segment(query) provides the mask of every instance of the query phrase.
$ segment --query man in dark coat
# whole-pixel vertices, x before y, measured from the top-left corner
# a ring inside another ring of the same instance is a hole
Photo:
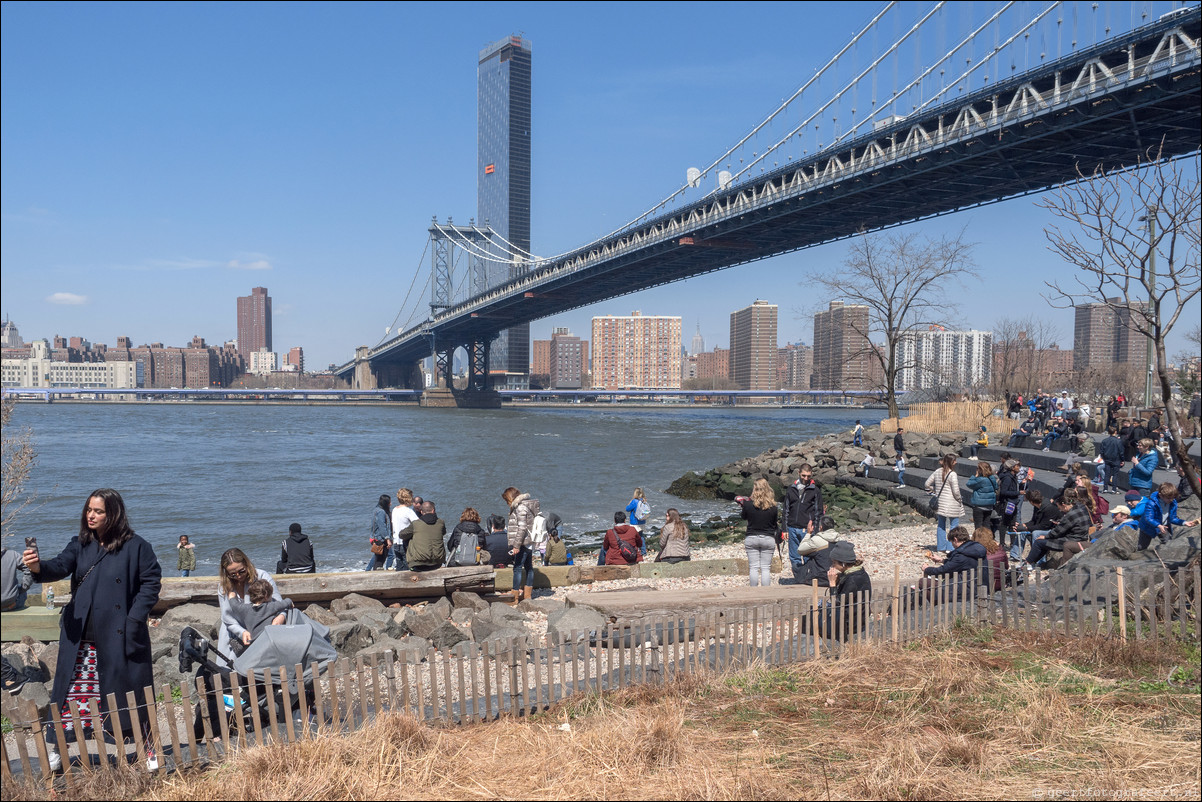
[[[905,454],[905,448],[903,436],[904,434],[904,428],[899,425],[893,441],[893,445],[896,453],[895,459],[899,460],[904,458]]]
[[[821,490],[813,480],[812,466],[804,463],[798,470],[798,474],[793,484],[786,490],[784,502],[784,523],[788,536],[789,557],[794,577],[798,579],[804,561],[798,552],[798,546],[806,534],[813,532],[824,515],[824,509]]]
[[[958,600],[962,598],[965,577],[971,578],[987,558],[986,547],[980,543],[972,540],[966,527],[956,527],[948,534],[954,548],[942,563],[925,567],[923,571],[924,583],[926,587],[928,600],[936,600],[938,583],[932,577],[949,577],[949,581],[955,581],[954,598]],[[950,577],[957,574],[964,574],[953,579]]]
[[[61,613],[61,632],[51,697],[53,703],[60,706],[64,703],[73,680],[77,655],[84,640],[91,640],[96,647],[101,716],[108,722],[108,694],[114,694],[121,702],[120,722],[123,732],[132,732],[129,714],[124,705],[127,691],[134,691],[143,705],[142,689],[154,684],[148,616],[158,600],[161,587],[161,568],[153,549],[146,540],[135,534],[110,553],[95,539],[81,547],[79,536],[74,537],[56,558],[43,562],[25,560],[38,581],[46,584],[71,576],[72,598]]]

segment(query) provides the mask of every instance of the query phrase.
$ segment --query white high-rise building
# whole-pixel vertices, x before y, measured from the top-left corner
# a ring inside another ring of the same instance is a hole
[[[992,332],[972,330],[964,331],[950,331],[935,326],[931,330],[913,332],[903,337],[898,346],[897,363],[903,367],[899,370],[896,389],[900,392],[946,388],[955,391],[987,385],[991,379],[992,351]]]

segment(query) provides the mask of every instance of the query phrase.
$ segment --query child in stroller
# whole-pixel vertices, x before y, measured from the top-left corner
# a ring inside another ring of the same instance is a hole
[[[204,717],[208,717],[210,734],[220,738],[222,717],[227,721],[226,729],[231,732],[241,728],[248,733],[256,729],[256,722],[266,722],[268,705],[275,705],[276,717],[281,720],[298,713],[302,694],[310,704],[313,699],[313,683],[338,655],[329,640],[329,629],[294,608],[285,610],[285,625],[268,626],[264,620],[260,632],[242,652],[232,660],[221,654],[212,643],[190,626],[181,631],[179,647],[179,666],[181,673],[190,673],[196,665],[196,676],[202,680],[204,699],[197,704],[193,727],[197,739],[205,738]],[[298,664],[304,667],[299,684],[293,668]],[[235,681],[240,688],[236,698],[231,689]],[[251,708],[251,698],[258,698],[258,709]],[[286,705],[283,690],[286,685],[290,704]],[[218,677],[221,690],[218,694]]]

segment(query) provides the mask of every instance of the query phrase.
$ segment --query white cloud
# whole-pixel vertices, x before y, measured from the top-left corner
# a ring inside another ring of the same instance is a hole
[[[88,301],[87,296],[64,292],[56,292],[44,299],[49,303],[59,305],[85,305]]]
[[[230,260],[226,265],[226,268],[240,270],[271,270],[273,265],[265,258],[252,259],[254,260],[243,261],[239,259]]]

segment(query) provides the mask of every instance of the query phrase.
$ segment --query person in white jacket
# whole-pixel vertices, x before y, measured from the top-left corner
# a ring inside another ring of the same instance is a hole
[[[940,468],[929,475],[924,488],[935,495],[937,501],[936,518],[937,552],[949,553],[953,548],[947,534],[958,525],[963,509],[957,474],[955,468],[958,458],[954,453],[948,453],[941,459]]]

